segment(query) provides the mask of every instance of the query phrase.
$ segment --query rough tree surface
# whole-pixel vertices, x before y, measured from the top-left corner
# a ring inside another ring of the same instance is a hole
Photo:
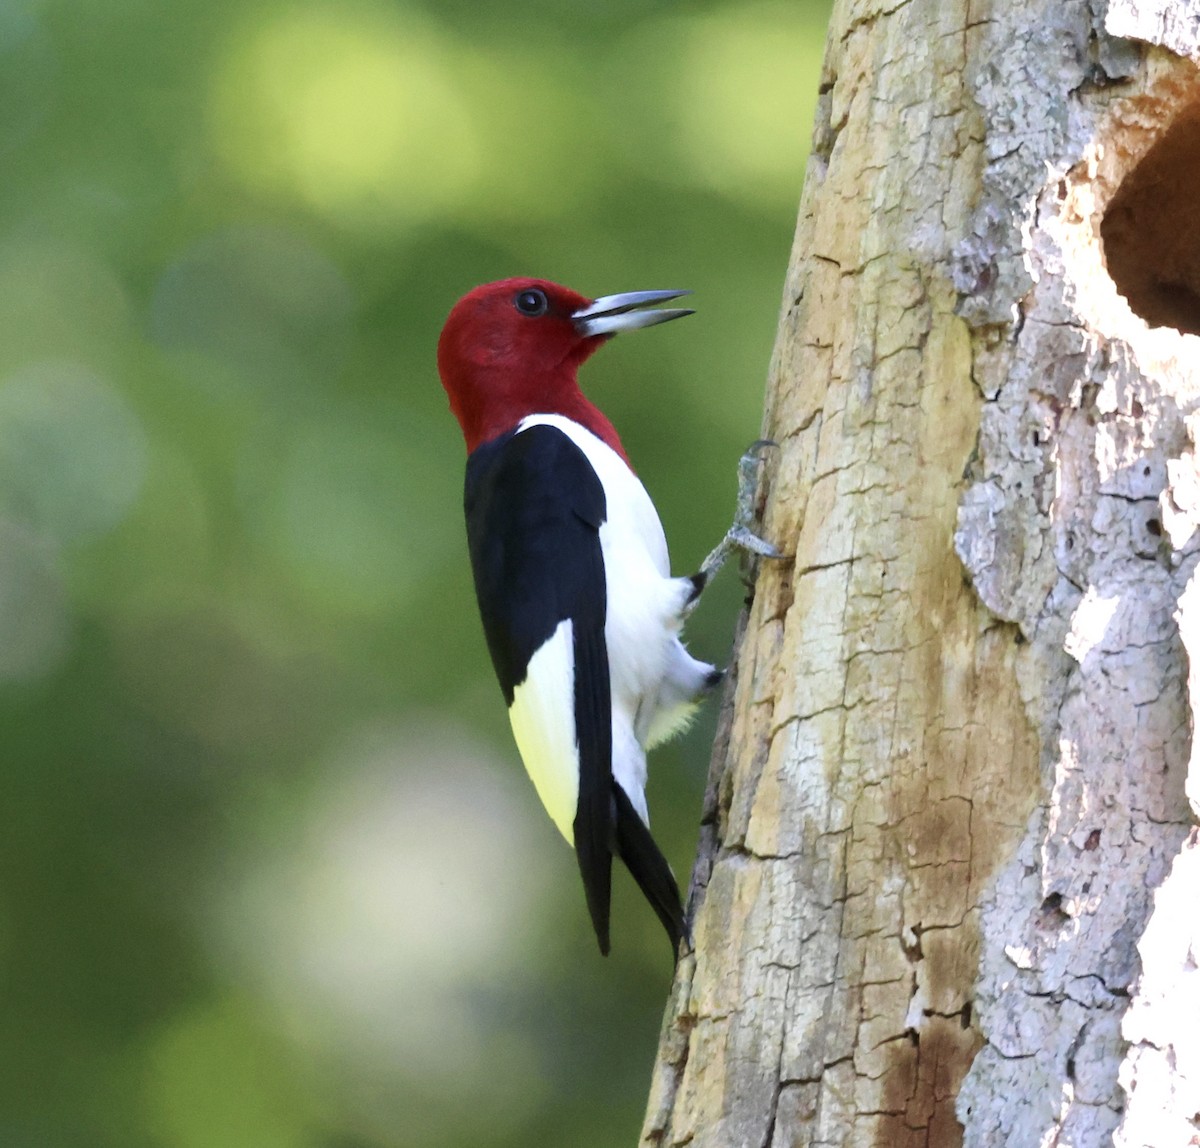
[[[782,444],[765,485],[765,533],[795,557],[760,569],[713,769],[694,885],[696,954],[680,963],[656,1068],[642,1144],[702,1148],[1108,1145],[1180,1148],[1200,1143],[1200,849],[1194,829],[1200,766],[1192,767],[1190,651],[1200,658],[1200,588],[1188,589],[1200,549],[1200,75],[1200,4],[1195,0],[1035,0],[1019,5],[953,0],[837,0],[771,379],[765,433]]]

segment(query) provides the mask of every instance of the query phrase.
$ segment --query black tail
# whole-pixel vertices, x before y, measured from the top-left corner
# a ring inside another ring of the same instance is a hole
[[[575,625],[574,632],[576,737],[579,751],[579,791],[573,827],[574,843],[590,915],[601,953],[608,954],[612,855],[612,740],[610,678],[602,616],[596,626]],[[604,579],[599,545],[595,549],[595,561],[600,564],[599,579]]]
[[[601,953],[606,956],[610,952],[609,927],[612,853],[610,843],[611,801],[597,794],[583,794],[582,787],[579,808],[574,825],[574,842],[589,912]]]
[[[648,828],[638,815],[620,784],[614,782],[612,787],[615,810],[615,838],[616,850],[664,926],[670,939],[674,955],[678,958],[679,946],[687,931],[680,893],[672,871],[653,839]]]

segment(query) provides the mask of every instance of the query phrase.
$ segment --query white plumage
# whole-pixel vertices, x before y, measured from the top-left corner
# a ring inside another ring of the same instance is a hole
[[[509,716],[514,738],[525,767],[546,810],[567,841],[573,845],[573,827],[579,791],[579,754],[576,739],[574,703],[573,629],[571,619],[564,619],[530,660],[525,681],[515,688]]]
[[[664,530],[647,492],[625,461],[595,434],[564,416],[538,413],[520,421],[518,433],[538,424],[558,428],[580,448],[601,481],[606,497],[606,519],[599,530],[607,589],[605,637],[610,670],[613,735],[613,776],[647,825],[645,750],[684,728],[696,709],[696,698],[711,680],[715,667],[691,657],[679,639],[684,608],[695,590],[690,578],[671,578]],[[521,757],[550,815],[570,842],[579,783],[579,757],[576,743],[573,694],[574,680],[570,622],[565,620],[531,659],[525,681],[516,688],[510,715]]]

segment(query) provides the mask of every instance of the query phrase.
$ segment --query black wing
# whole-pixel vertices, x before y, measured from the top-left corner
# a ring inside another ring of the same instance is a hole
[[[477,448],[468,459],[464,500],[470,553],[478,602],[489,652],[507,704],[512,706],[515,690],[525,681],[530,661],[565,619],[572,622],[574,666],[574,725],[579,757],[579,793],[573,827],[574,843],[592,921],[602,953],[608,953],[612,853],[614,825],[609,664],[605,642],[606,584],[599,529],[607,514],[603,484],[581,450],[558,428],[537,424],[520,433],[510,433]]]

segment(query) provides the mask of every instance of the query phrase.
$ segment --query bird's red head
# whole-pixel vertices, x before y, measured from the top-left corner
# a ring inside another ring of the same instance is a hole
[[[637,310],[645,305],[677,297],[686,292],[634,292],[591,300],[556,283],[534,278],[511,278],[477,287],[457,301],[444,326],[438,344],[438,371],[464,435],[468,451],[508,431],[530,414],[561,414],[583,424],[623,454],[620,443],[608,419],[579,392],[576,376],[579,366],[615,332],[646,326],[690,313],[685,310]]]

